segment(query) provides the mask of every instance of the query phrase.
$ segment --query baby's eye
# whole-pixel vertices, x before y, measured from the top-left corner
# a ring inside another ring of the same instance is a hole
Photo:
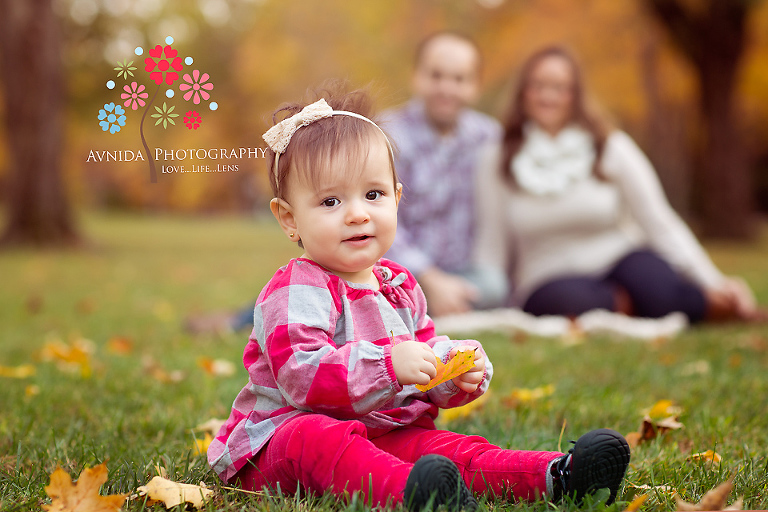
[[[383,195],[382,191],[375,190],[371,190],[366,193],[366,199],[373,201],[379,198]]]
[[[341,202],[336,198],[327,198],[322,201],[322,205],[328,207],[333,207],[339,204]]]

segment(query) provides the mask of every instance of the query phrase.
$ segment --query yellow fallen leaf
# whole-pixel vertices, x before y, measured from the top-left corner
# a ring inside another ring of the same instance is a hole
[[[551,396],[555,391],[555,386],[551,384],[550,384],[533,388],[515,388],[503,398],[503,402],[507,407],[514,408],[534,403],[544,398]]]
[[[700,461],[705,461],[714,464],[719,464],[723,458],[719,454],[712,450],[706,450],[708,451],[696,453],[689,456],[689,460]]]
[[[663,399],[656,402],[646,413],[651,419],[656,420],[672,416],[679,416],[682,412],[682,408],[675,404],[672,400]]]
[[[195,439],[194,443],[192,448],[195,456],[205,455],[210,445],[214,438],[206,431],[203,439]]]
[[[35,375],[36,371],[35,366],[28,364],[13,367],[0,365],[0,377],[14,378],[21,379],[27,378]]]
[[[482,408],[490,394],[490,389],[481,396],[471,402],[462,406],[441,410],[438,419],[441,423],[448,423],[455,420],[468,417],[474,412]]]
[[[638,511],[645,501],[647,500],[648,496],[647,494],[642,494],[633,499],[633,500],[626,508],[623,512],[634,512]]]
[[[198,509],[202,507],[207,500],[214,494],[213,490],[207,488],[203,485],[183,484],[166,479],[159,476],[154,476],[147,485],[138,487],[137,491],[142,495],[146,495],[152,502],[162,502],[169,509],[177,506],[183,503],[190,503],[193,507]]]
[[[424,392],[467,372],[475,366],[474,362],[475,356],[475,349],[459,351],[448,362],[444,364],[437,358],[436,361],[437,375],[426,385],[416,385],[417,390]]]
[[[697,504],[693,504],[685,501],[676,496],[677,508],[681,511],[709,511],[732,510],[742,510],[743,504],[743,500],[741,497],[729,507],[725,507],[729,495],[733,487],[733,476],[728,481],[724,482],[713,489],[707,492]]]
[[[70,477],[62,468],[57,468],[50,476],[50,485],[45,487],[45,493],[53,499],[51,505],[42,505],[43,509],[49,512],[111,512],[120,510],[127,496],[121,494],[101,496],[99,490],[102,484],[106,482],[108,472],[105,464],[101,464],[92,468],[85,468],[80,475],[75,485]]]
[[[25,387],[25,396],[28,397],[39,395],[40,391],[40,390],[39,386],[32,384]]]
[[[234,375],[235,371],[235,365],[230,361],[222,359],[213,359],[206,357],[199,357],[197,360],[197,364],[207,373],[212,376],[219,377],[225,377]]]
[[[56,338],[45,343],[40,353],[43,360],[56,362],[57,366],[62,370],[75,372],[79,371],[83,377],[90,377],[91,373],[91,357],[95,349],[94,343],[84,338],[78,338],[69,345],[64,343]]]

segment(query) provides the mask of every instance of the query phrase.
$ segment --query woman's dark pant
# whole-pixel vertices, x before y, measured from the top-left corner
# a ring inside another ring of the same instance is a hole
[[[683,312],[692,323],[702,320],[706,312],[706,300],[702,290],[679,274],[664,260],[650,250],[639,250],[629,254],[619,261],[611,271],[603,278],[572,276],[555,279],[545,284],[532,293],[522,309],[534,315],[557,315],[576,316],[593,309],[615,310],[617,292],[623,288],[631,299],[634,315],[641,317],[659,318],[673,312]]]

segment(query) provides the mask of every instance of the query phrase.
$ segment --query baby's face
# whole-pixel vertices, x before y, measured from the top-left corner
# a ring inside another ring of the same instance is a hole
[[[390,163],[388,146],[379,139],[371,141],[369,154],[361,163],[362,168],[348,173],[331,173],[315,187],[305,183],[292,181],[289,196],[297,231],[308,257],[344,279],[355,282],[370,283],[372,266],[383,256],[393,243],[397,224],[397,209],[401,186],[395,187]]]

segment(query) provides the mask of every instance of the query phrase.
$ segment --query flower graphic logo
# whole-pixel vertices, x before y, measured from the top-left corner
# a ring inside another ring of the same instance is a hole
[[[210,76],[206,73],[200,74],[200,70],[193,70],[191,78],[188,73],[183,76],[184,83],[180,83],[179,88],[182,91],[187,91],[183,96],[184,100],[188,101],[192,98],[194,104],[197,105],[201,103],[201,98],[206,101],[210,98],[210,94],[207,91],[213,90],[213,83],[207,82]]]
[[[137,110],[140,106],[142,107],[146,105],[145,101],[148,97],[148,93],[144,91],[146,86],[137,84],[137,82],[131,82],[130,87],[126,85],[122,88],[125,92],[121,94],[121,98],[125,100],[124,106],[129,107],[133,110]]]
[[[188,111],[185,115],[184,119],[184,123],[189,130],[196,130],[200,125],[202,121],[199,113],[195,111]]]
[[[104,104],[104,108],[99,110],[98,118],[100,121],[100,125],[103,131],[108,131],[113,134],[119,132],[126,122],[125,110],[119,105],[115,105],[115,103]]]
[[[169,86],[180,80],[178,88],[184,100],[199,105],[208,101],[208,107],[212,112],[218,109],[218,103],[211,100],[211,92],[214,87],[209,74],[196,69],[189,73],[184,73],[181,82],[180,75],[185,66],[193,66],[194,60],[190,55],[183,59],[173,47],[174,39],[169,35],[165,40],[165,45],[157,45],[148,51],[149,56],[144,59],[146,75],[142,75],[157,86],[153,92],[148,90],[139,77],[129,83],[129,77],[134,78],[136,68],[131,61],[124,59],[113,68],[118,79],[126,80],[120,91],[120,101],[104,104],[98,115],[99,124],[103,131],[112,134],[120,132],[127,122],[126,109],[133,111],[143,110],[139,124],[139,131],[150,170],[150,182],[157,183],[155,161],[147,143],[144,132],[144,123],[148,112],[152,112],[149,117],[156,119],[154,125],[166,129],[177,125],[176,118],[180,117],[175,105],[163,102],[162,107],[153,106],[160,89],[165,87],[165,95],[170,101],[177,95],[175,90]],[[202,116],[199,111],[189,110],[183,117],[184,125],[190,130],[196,130],[202,125]],[[144,48],[137,46],[134,52],[138,57],[144,55]],[[116,87],[115,80],[108,80],[105,85],[111,90]]]
[[[178,55],[178,52],[169,44],[164,47],[159,45],[149,51],[150,57],[145,58],[145,71],[150,72],[150,79],[154,80],[157,85],[161,85],[164,79],[168,85],[172,85],[179,77],[178,73],[173,71],[169,71],[171,68],[177,71],[181,71],[183,67],[181,59]],[[161,58],[164,53],[165,58]]]

